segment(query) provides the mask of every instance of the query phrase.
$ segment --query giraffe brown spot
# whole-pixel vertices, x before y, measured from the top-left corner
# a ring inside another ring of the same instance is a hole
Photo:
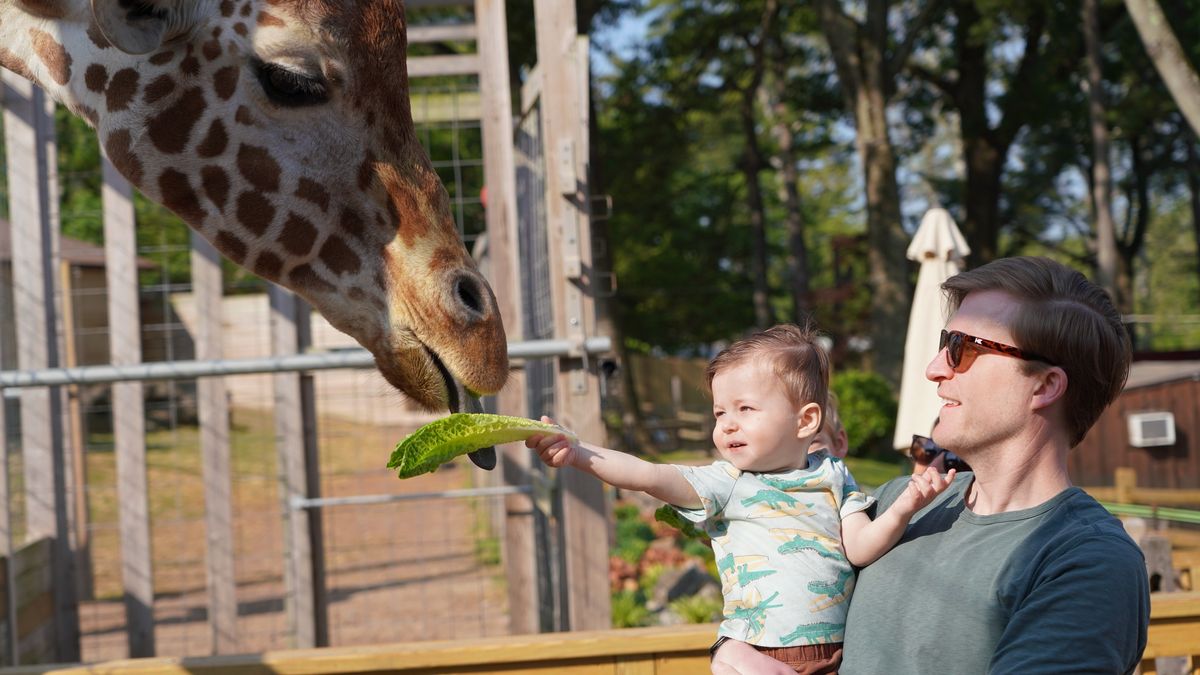
[[[98,93],[102,92],[108,81],[108,73],[106,68],[100,64],[91,64],[85,71],[85,85],[90,91]]]
[[[255,126],[256,122],[247,106],[241,105],[237,109],[235,115],[235,121],[246,126]]]
[[[211,34],[213,38],[219,38],[222,33],[222,26],[218,26],[213,29]]]
[[[149,58],[149,62],[154,65],[163,65],[169,62],[174,58],[175,54],[174,50],[164,50],[154,54]]]
[[[187,146],[192,130],[206,107],[203,93],[199,86],[188,90],[172,105],[149,120],[148,133],[155,147],[162,152],[171,154],[181,153]]]
[[[281,19],[276,16],[265,11],[259,13],[256,21],[258,26],[263,27],[285,27],[286,23]]]
[[[214,157],[223,153],[227,147],[228,141],[228,137],[223,122],[219,118],[213,120],[205,137],[201,143],[197,146],[197,153],[202,157]]]
[[[63,46],[50,33],[34,28],[29,29],[35,53],[46,67],[52,79],[59,85],[65,85],[70,81],[72,58]]]
[[[173,92],[175,85],[175,81],[173,77],[167,74],[163,74],[151,81],[145,88],[143,94],[144,103],[151,104],[163,98]]]
[[[347,291],[347,296],[351,299],[357,302],[361,302],[367,299],[366,291],[358,287],[352,287]]]
[[[136,93],[139,79],[139,75],[137,71],[130,68],[125,68],[114,73],[105,94],[107,108],[110,112],[123,110],[127,109],[130,102]]]
[[[232,0],[222,0],[220,4],[220,10],[221,14],[225,17],[229,17],[233,15],[235,7]]]
[[[203,221],[205,213],[199,202],[198,196],[192,188],[186,175],[175,169],[166,169],[160,176],[158,182],[163,205],[177,214],[186,222],[194,226],[199,226]]]
[[[18,4],[30,13],[37,17],[53,19],[60,19],[67,16],[67,4],[58,0],[19,0]]]
[[[301,177],[296,191],[294,195],[315,204],[325,213],[328,209],[330,200],[330,196],[327,190],[321,184],[306,177]]]
[[[372,128],[375,126],[376,114],[374,110],[368,110],[366,116],[366,123],[367,127]]]
[[[236,215],[240,223],[248,230],[261,237],[270,226],[274,218],[276,210],[269,200],[256,192],[243,192],[238,196]]]
[[[133,184],[140,186],[143,174],[143,170],[141,162],[131,149],[132,141],[131,133],[126,129],[118,129],[109,134],[105,141],[105,152],[115,168]]]
[[[233,30],[239,35],[244,37],[248,35],[248,30],[246,24],[239,22],[234,25]]]
[[[180,62],[180,69],[185,75],[193,77],[197,75],[200,71],[200,61],[193,55],[189,54]]]
[[[81,117],[86,121],[90,123],[93,127],[97,126],[98,120],[98,115],[95,109],[81,103],[74,105],[73,110],[75,114]]]
[[[279,190],[280,166],[265,148],[243,144],[238,148],[237,165],[240,172],[253,186],[264,192],[275,192]]]
[[[230,181],[224,169],[216,166],[205,166],[201,171],[201,177],[202,187],[206,195],[222,212],[226,205],[230,187]]]
[[[239,263],[245,260],[247,253],[247,245],[233,233],[226,230],[219,230],[213,242],[217,249],[219,250],[232,260]]]
[[[318,233],[317,229],[309,220],[290,212],[288,218],[285,222],[278,240],[288,252],[296,256],[303,256],[310,251]]]
[[[3,47],[0,47],[0,66],[20,76],[30,80],[36,79],[26,66],[25,62],[15,55],[14,53]]]
[[[103,50],[111,47],[111,44],[100,29],[96,21],[91,21],[86,30],[86,34],[93,44],[99,49]]]
[[[360,190],[366,191],[370,184],[371,180],[374,174],[373,167],[375,160],[373,153],[368,152],[357,172],[357,184]]]
[[[221,45],[219,40],[215,38],[205,42],[202,46],[202,53],[207,61],[212,61],[218,58],[221,53]]]
[[[268,251],[262,251],[257,257],[251,269],[261,276],[270,280],[275,281],[279,279],[283,265],[282,259],[277,255]]]
[[[242,5],[239,12],[242,17],[247,17],[251,14],[252,8],[251,4],[248,2]]]
[[[310,265],[305,264],[296,267],[291,270],[288,275],[290,280],[296,288],[319,292],[331,293],[335,291],[335,287],[331,284],[322,279]]]
[[[457,251],[449,248],[439,248],[434,253],[429,262],[428,270],[430,273],[441,272],[458,267],[462,265],[461,257]]]
[[[342,211],[339,223],[340,230],[357,238],[361,238],[365,230],[365,223],[359,214],[351,208],[346,208]]]
[[[221,100],[227,100],[234,94],[239,77],[239,69],[235,66],[228,66],[220,69],[216,72],[213,79],[215,92]]]
[[[334,235],[326,239],[318,255],[328,268],[337,275],[357,272],[361,264],[359,257],[346,243],[341,237]]]

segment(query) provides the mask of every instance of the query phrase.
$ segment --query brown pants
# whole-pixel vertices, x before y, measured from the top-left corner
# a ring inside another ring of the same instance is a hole
[[[828,644],[808,645],[789,647],[755,647],[761,652],[791,667],[798,673],[805,675],[836,675],[842,661],[843,647],[842,643],[832,643]]]

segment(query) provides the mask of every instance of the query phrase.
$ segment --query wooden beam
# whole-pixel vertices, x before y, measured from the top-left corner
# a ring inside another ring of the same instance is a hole
[[[124,592],[129,652],[134,658],[155,655],[153,569],[148,504],[144,410],[144,387],[141,382],[131,381],[112,384],[112,415],[115,445],[122,581]],[[131,187],[105,156],[102,160],[102,193],[110,354],[110,363],[118,366],[142,363],[140,307],[134,210]]]
[[[418,125],[481,120],[483,116],[480,92],[470,91],[459,91],[451,92],[436,91],[414,93],[411,98],[411,107],[414,123]]]
[[[434,77],[460,75],[476,75],[480,69],[479,56],[475,54],[461,54],[459,55],[425,56],[412,57],[408,58],[408,72],[410,78]]]
[[[587,83],[588,52],[586,38],[578,37],[574,3],[557,0],[534,0],[538,63],[544,79],[541,93],[542,141],[546,169],[545,182],[546,216],[555,336],[581,345],[585,338],[595,334],[595,284],[591,276],[591,256]],[[609,512],[604,485],[594,478],[570,468],[559,471],[561,503],[559,527],[565,565],[566,630],[609,628],[611,610],[608,584]],[[555,411],[557,421],[591,442],[606,444],[605,429],[601,419],[597,363],[581,351],[557,360]]]
[[[232,502],[228,398],[224,378],[200,378],[197,383],[203,480],[205,491],[206,546],[208,617],[214,654],[227,654],[237,651],[238,645],[231,506]],[[220,259],[215,247],[193,231],[191,260],[197,329],[195,339],[197,360],[222,359],[221,334],[221,312],[222,278]]]
[[[479,33],[476,24],[453,24],[449,25],[410,26],[407,33],[409,45],[416,44],[446,42],[472,42],[476,40]],[[476,18],[478,23],[481,12],[477,9]]]

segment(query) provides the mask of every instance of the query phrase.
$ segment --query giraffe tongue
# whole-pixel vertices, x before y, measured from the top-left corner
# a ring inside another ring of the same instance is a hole
[[[497,463],[497,458],[494,446],[484,447],[468,454],[469,457],[474,464],[485,470],[490,470],[494,469]],[[479,413],[484,412],[482,404],[478,397],[468,390],[464,390],[462,398],[465,402],[466,412],[473,413]]]

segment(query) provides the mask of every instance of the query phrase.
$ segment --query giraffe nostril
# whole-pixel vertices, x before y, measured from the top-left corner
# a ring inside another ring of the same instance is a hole
[[[469,277],[464,276],[458,278],[455,284],[455,290],[458,298],[462,304],[476,314],[483,314],[483,294],[477,281]]]

